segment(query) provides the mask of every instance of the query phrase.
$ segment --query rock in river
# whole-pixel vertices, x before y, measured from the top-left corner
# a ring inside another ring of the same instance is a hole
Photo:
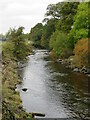
[[[27,88],[23,88],[22,91],[26,92],[28,89]]]
[[[73,72],[78,72],[80,70],[78,68],[74,68]]]

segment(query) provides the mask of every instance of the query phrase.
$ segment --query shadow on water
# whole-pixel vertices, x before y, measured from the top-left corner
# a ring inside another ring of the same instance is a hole
[[[29,59],[26,64],[26,67],[23,68],[18,70],[19,77],[21,78],[22,82],[22,84],[17,86],[17,88],[19,91],[23,102],[23,106],[26,110],[28,112],[42,112],[46,114],[46,118],[64,118],[77,117],[84,118],[88,116],[88,110],[89,100],[90,95],[88,92],[88,77],[85,75],[81,73],[72,72],[71,69],[66,69],[65,66],[58,63],[56,63],[50,60],[49,56],[47,51],[43,50],[36,50],[34,55],[29,56]],[[23,93],[22,88],[26,87],[28,90],[28,92],[24,92]]]

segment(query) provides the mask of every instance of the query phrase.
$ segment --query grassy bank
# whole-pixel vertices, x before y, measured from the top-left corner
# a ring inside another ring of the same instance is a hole
[[[16,87],[16,86],[19,82],[16,69],[15,69],[17,65],[13,58],[13,54],[12,56],[11,51],[8,52],[11,52],[7,54],[6,50],[5,50],[2,57],[2,102],[3,100],[2,105],[2,120],[12,120],[20,118],[22,119],[31,118],[31,115],[25,112],[23,108],[22,107],[22,102],[20,98],[19,92],[15,91]]]

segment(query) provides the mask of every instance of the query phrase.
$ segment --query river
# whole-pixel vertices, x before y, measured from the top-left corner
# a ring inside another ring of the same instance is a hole
[[[81,73],[74,72],[70,69],[65,68],[65,65],[61,65],[60,63],[56,63],[50,59],[49,55],[47,50],[35,50],[33,55],[28,56],[28,61],[23,64],[24,67],[20,69],[18,69],[19,78],[23,81],[22,82],[21,84],[17,86],[17,90],[21,93],[20,94],[22,100],[23,108],[28,112],[36,112],[45,113],[45,118],[69,118],[80,117],[82,118],[87,117],[88,111],[88,95],[89,97],[88,90],[88,77],[85,75]],[[28,89],[26,92],[22,91],[23,88],[27,88]]]

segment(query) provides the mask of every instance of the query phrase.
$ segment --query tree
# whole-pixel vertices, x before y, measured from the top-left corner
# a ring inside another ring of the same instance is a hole
[[[60,12],[61,18],[58,23],[57,25],[57,29],[60,30],[62,30],[64,32],[69,33],[69,31],[70,31],[73,24],[73,20],[76,13],[77,13],[77,9],[79,2],[65,2],[61,8]]]
[[[67,58],[69,55],[70,57],[71,52],[69,47],[68,46],[67,35],[64,33],[59,31],[55,31],[52,36],[51,36],[49,45],[51,49],[55,52],[58,57]]]
[[[41,39],[42,35],[43,27],[42,23],[39,23],[35,25],[31,30],[29,37],[30,41],[32,41],[34,46],[37,47],[41,47]]]
[[[24,35],[23,31],[24,27],[18,27],[20,28],[16,29],[15,28],[10,31],[12,32],[9,32],[8,37],[8,42],[12,43],[13,45],[13,54],[15,58],[15,59],[20,61],[21,59],[21,61],[26,58],[26,57],[29,53],[30,51],[30,47],[26,42],[23,36],[24,36]]]
[[[89,27],[88,18],[88,3],[87,2],[83,2],[79,4],[81,5],[78,6],[78,10],[76,15],[75,15],[73,27],[70,32],[69,37],[69,39],[73,47],[74,47],[74,44],[80,39],[84,38],[88,38]]]
[[[57,19],[59,21],[57,25],[57,29],[59,30],[63,30],[63,31],[68,33],[70,31],[73,24],[73,19],[76,13],[77,13],[77,9],[79,2],[60,2],[56,4],[52,4],[48,5],[46,15],[45,13],[46,19],[45,17],[44,21],[47,21],[53,18],[53,19]],[[50,18],[47,18],[48,17]]]
[[[0,34],[0,38],[4,38],[5,36],[2,34]]]
[[[61,9],[64,4],[64,2],[60,2],[56,4],[52,4],[48,5],[47,10],[45,15],[46,17],[51,16],[49,17],[56,19],[54,18],[59,19],[61,18],[61,14],[60,13]]]
[[[57,20],[52,18],[53,19],[50,19],[44,27],[42,36],[41,41],[42,45],[43,43],[44,48],[50,49],[49,48],[49,44],[50,38],[53,33],[54,32],[55,32]]]

